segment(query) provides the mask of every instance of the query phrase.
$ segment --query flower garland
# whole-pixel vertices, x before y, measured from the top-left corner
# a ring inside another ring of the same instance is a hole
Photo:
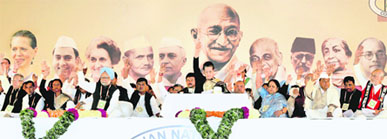
[[[231,129],[234,123],[239,119],[247,119],[249,116],[249,110],[247,107],[237,108],[233,108],[225,112],[222,119],[220,124],[216,133],[213,130],[209,125],[207,120],[206,117],[207,113],[204,110],[197,107],[197,108],[192,109],[190,113],[190,119],[199,133],[201,134],[202,138],[209,139],[221,139],[228,138],[228,137],[231,133]]]
[[[54,125],[46,134],[46,136],[42,138],[44,139],[55,139],[62,135],[66,132],[68,127],[70,126],[73,121],[77,120],[80,116],[79,111],[73,108],[69,109],[66,111],[59,112],[60,114],[60,118],[57,112],[55,114],[45,111],[43,111],[43,113],[38,113],[35,109],[31,108],[28,108],[20,112],[20,117],[22,125],[22,133],[25,138],[33,139],[37,138],[35,136],[35,130],[34,123],[32,120],[33,117],[37,117],[38,114],[44,115],[46,112],[46,116],[55,117],[55,116],[59,117],[59,119]],[[106,111],[102,109],[101,109],[97,111],[101,113],[101,117],[107,117]]]
[[[247,117],[247,119],[252,119],[259,118],[260,116],[260,114],[258,110],[254,109],[250,110],[246,107],[242,107],[243,110],[248,112],[245,113],[245,117]],[[225,112],[226,111],[205,111],[206,113],[206,117],[217,117],[222,118]],[[186,110],[182,110],[178,111],[175,115],[176,118],[189,118],[190,114],[191,111],[187,109]]]
[[[32,120],[33,117],[36,117],[37,113],[34,108],[29,108],[22,111],[21,110],[20,116],[22,127],[22,133],[25,138],[31,139],[35,139],[35,131],[34,122]]]
[[[45,139],[51,139],[55,138],[55,139],[59,138],[59,136],[63,135],[67,130],[67,129],[71,124],[73,121],[77,120],[79,116],[77,110],[73,108],[72,108],[68,110],[63,114],[63,115],[59,117],[59,121],[58,121],[54,124],[53,128],[52,128],[47,132],[45,137],[42,138]]]

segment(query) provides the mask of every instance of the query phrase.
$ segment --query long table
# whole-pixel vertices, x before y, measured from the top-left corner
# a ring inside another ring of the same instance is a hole
[[[337,119],[325,120],[295,119],[281,118],[273,119],[270,118],[266,119],[242,119],[237,121],[232,128],[231,139],[270,138],[322,138],[327,139],[331,138],[335,139],[344,138],[386,138],[385,134],[387,127],[387,120],[353,120],[341,118]],[[83,118],[74,121],[65,134],[60,137],[64,139],[85,138],[90,139],[109,138],[138,139],[192,139],[201,138],[191,122],[187,119],[167,118]],[[10,139],[16,139],[23,138],[22,133],[21,121],[17,118],[0,118],[0,134],[1,138]],[[34,118],[37,138],[43,137],[58,119],[56,118]],[[220,118],[208,118],[209,123],[215,132],[221,120]]]

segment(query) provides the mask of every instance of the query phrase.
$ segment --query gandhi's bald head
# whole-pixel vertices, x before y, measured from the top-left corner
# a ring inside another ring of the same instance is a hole
[[[239,16],[235,10],[231,7],[225,4],[215,4],[207,7],[202,11],[199,17],[199,19],[198,28],[199,28],[204,25],[208,22],[214,19],[221,20],[226,20],[235,21],[238,25],[238,30],[239,28],[240,21]]]

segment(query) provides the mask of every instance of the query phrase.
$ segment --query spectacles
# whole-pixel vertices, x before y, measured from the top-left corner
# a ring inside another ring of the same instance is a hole
[[[106,79],[110,79],[110,77],[101,77],[101,79],[108,80]]]
[[[273,58],[272,54],[267,53],[262,56],[263,58],[263,60],[268,61],[272,59]],[[262,59],[258,56],[254,55],[250,57],[250,61],[252,62],[259,61]]]
[[[375,53],[371,52],[367,52],[362,55],[363,56],[368,60],[371,60],[375,54],[377,60],[379,58],[385,57],[385,53],[380,51]]]
[[[211,28],[207,29],[206,34],[210,40],[217,40],[220,35],[222,32],[222,28],[219,26],[215,26],[213,27],[209,27]],[[223,31],[223,34],[228,37],[226,38],[230,41],[234,41],[238,39],[239,37],[239,30],[237,28],[233,27],[232,27],[230,28],[229,28]]]
[[[306,60],[310,60],[314,58],[314,55],[310,54],[298,54],[294,56],[297,60],[301,60],[305,57]]]

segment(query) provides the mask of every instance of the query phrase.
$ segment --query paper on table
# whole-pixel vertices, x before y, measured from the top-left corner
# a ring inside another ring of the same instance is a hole
[[[352,117],[354,116],[354,114],[352,110],[348,110],[344,112],[343,115],[345,117],[349,117],[347,118]]]
[[[364,108],[366,109],[362,109],[362,112],[364,116],[370,117],[374,117],[376,115],[372,114],[376,111],[370,109]]]

